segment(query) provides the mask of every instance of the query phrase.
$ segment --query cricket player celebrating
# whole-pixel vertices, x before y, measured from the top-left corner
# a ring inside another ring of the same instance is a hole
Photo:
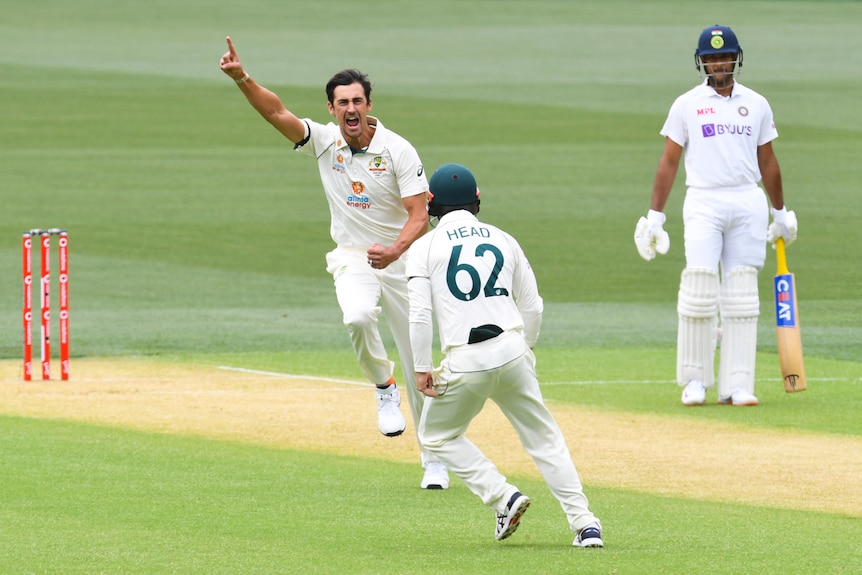
[[[497,512],[495,539],[502,540],[514,533],[531,501],[500,473],[492,462],[464,435],[469,425],[488,399],[494,401],[515,428],[526,451],[532,456],[554,496],[558,499],[576,536],[574,546],[602,547],[601,525],[590,509],[562,433],[543,401],[535,370],[535,357],[531,350],[537,340],[542,319],[543,303],[531,268],[516,239],[501,230],[478,221],[479,194],[473,174],[460,164],[445,164],[431,176],[428,213],[440,223],[410,247],[407,268],[410,309],[409,321],[418,389],[427,396],[419,426],[419,439],[424,447],[439,457],[486,505]],[[437,370],[432,369],[432,312],[436,317],[441,347],[445,357]]]
[[[316,159],[331,215],[331,236],[337,247],[326,255],[327,271],[333,275],[337,299],[360,367],[364,375],[377,386],[378,428],[385,436],[399,436],[407,425],[400,409],[400,395],[393,376],[394,363],[389,359],[378,329],[378,315],[384,309],[401,359],[414,423],[418,423],[424,400],[413,381],[413,362],[409,341],[407,289],[403,253],[429,227],[426,206],[427,179],[417,152],[407,140],[386,129],[378,119],[372,116],[371,85],[368,77],[356,70],[345,70],[333,75],[326,87],[329,113],[337,120],[324,125],[307,119],[300,119],[286,108],[277,95],[255,82],[244,69],[229,36],[228,50],[221,58],[220,67],[236,84],[259,114],[294,144],[294,149]],[[422,457],[425,470],[421,487],[428,489],[447,489],[449,484],[448,472],[435,456],[426,452]]]
[[[714,386],[714,355],[719,339],[721,344],[717,391],[719,403],[740,406],[758,405],[758,398],[754,395],[757,324],[759,314],[758,275],[764,264],[767,243],[783,237],[787,246],[797,237],[797,221],[794,212],[785,209],[780,168],[771,143],[778,136],[770,106],[764,97],[736,81],[743,63],[743,52],[732,29],[717,25],[702,30],[695,53],[696,66],[704,81],[675,100],[661,131],[666,143],[655,176],[650,210],[637,224],[633,239],[641,256],[648,261],[669,250],[669,236],[662,228],[666,218],[663,211],[675,178],[681,156],[685,150],[686,193],[683,210],[686,267],[682,272],[678,297],[677,381],[683,388],[682,403],[687,406],[704,404],[707,390]],[[768,225],[769,211],[760,180],[771,203],[773,223]]]

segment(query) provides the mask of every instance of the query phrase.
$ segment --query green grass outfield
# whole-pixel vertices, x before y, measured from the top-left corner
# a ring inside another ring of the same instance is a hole
[[[33,227],[61,227],[70,231],[73,379],[76,358],[157,356],[172,361],[357,379],[323,257],[330,246],[328,212],[314,165],[257,116],[217,66],[230,34],[248,71],[300,115],[326,120],[323,85],[334,71],[356,65],[374,80],[374,113],[416,145],[429,172],[442,163],[457,161],[472,168],[482,190],[482,217],[518,236],[531,260],[547,305],[538,365],[549,398],[624,414],[638,412],[859,437],[862,402],[862,228],[859,224],[859,153],[862,143],[862,2],[520,1],[270,1],[219,2],[8,0],[0,20],[0,106],[3,112],[0,145],[0,360],[20,359],[20,234]],[[434,499],[416,489],[415,466],[172,437],[55,421],[0,416],[0,573],[648,573],[846,573],[862,571],[860,518],[653,496],[586,485],[606,524],[608,548],[596,553],[573,553],[557,513],[531,510],[531,537],[495,544],[477,501],[459,484]],[[681,174],[668,206],[671,253],[647,264],[631,242],[634,224],[647,209],[662,142],[658,132],[673,98],[698,83],[692,55],[700,29],[716,22],[733,26],[746,53],[741,81],[770,99],[781,136],[774,145],[783,170],[786,201],[800,218],[799,240],[788,249],[789,267],[796,274],[810,391],[788,396],[780,392],[771,303],[772,251],[762,274],[757,389],[764,404],[755,410],[681,412],[673,379],[678,277],[683,266],[681,208],[684,189]],[[551,498],[535,477],[517,478],[539,498]],[[613,382],[562,387],[554,382]]]
[[[0,567],[4,573],[154,573],[426,573],[431,574],[502,573],[858,573],[860,522],[858,517],[706,502],[587,486],[592,506],[604,516],[607,547],[596,552],[574,549],[558,504],[537,478],[517,478],[520,487],[534,499],[524,526],[509,542],[495,543],[492,536],[493,516],[481,510],[476,498],[459,482],[443,493],[417,489],[415,466],[274,449],[41,420],[0,418],[0,440],[6,464],[16,476],[4,475]]]

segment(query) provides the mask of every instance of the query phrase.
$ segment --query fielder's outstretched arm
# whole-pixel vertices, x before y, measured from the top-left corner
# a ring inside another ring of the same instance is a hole
[[[305,138],[306,125],[285,107],[276,94],[255,82],[244,69],[230,37],[226,37],[228,50],[222,57],[220,61],[220,69],[235,81],[250,103],[261,116],[292,142],[297,143]]]

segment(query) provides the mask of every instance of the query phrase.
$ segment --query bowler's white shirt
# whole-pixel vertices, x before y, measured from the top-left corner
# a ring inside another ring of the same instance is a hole
[[[387,129],[376,118],[369,116],[369,123],[377,123],[372,140],[364,151],[353,152],[335,123],[321,124],[308,119],[303,120],[309,127],[308,143],[296,147],[297,151],[317,158],[320,176],[331,213],[331,237],[338,246],[366,249],[371,244],[391,245],[399,236],[408,217],[402,198],[426,193],[428,189],[427,178],[417,152],[407,140]]]
[[[771,107],[763,96],[735,81],[731,96],[723,97],[705,83],[698,86],[678,97],[672,105],[665,123],[660,133],[684,148],[685,156],[686,186],[703,189],[726,188],[746,188],[757,184],[761,178],[757,157],[757,147],[775,139],[778,135],[774,122]]]

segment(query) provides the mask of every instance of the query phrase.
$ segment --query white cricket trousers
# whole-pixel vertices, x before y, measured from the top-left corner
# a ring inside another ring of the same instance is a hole
[[[687,190],[683,205],[684,239],[686,268],[705,268],[718,272],[720,262],[723,275],[738,267],[749,266],[761,270],[764,265],[766,254],[766,238],[769,214],[767,199],[762,189],[756,185],[734,189],[710,190],[691,188]]]
[[[425,396],[417,390],[409,334],[407,278],[405,272],[405,262],[403,257],[382,270],[373,269],[367,262],[367,253],[364,249],[339,247],[326,254],[327,271],[333,275],[337,298],[360,369],[367,379],[376,385],[385,384],[393,374],[394,364],[389,358],[378,327],[378,317],[383,310],[401,360],[404,380],[398,389],[406,389],[415,430],[421,416]],[[423,453],[423,463],[436,460]]]
[[[484,504],[500,513],[504,512],[509,497],[518,488],[508,482],[493,463],[465,435],[468,425],[480,413],[488,398],[496,403],[516,431],[524,448],[533,459],[551,491],[560,503],[572,531],[577,532],[598,520],[589,510],[580,479],[560,428],[544,403],[535,371],[535,357],[526,345],[520,332],[506,332],[495,338],[479,343],[460,346],[449,352],[435,375],[437,390],[444,395],[426,399],[419,430],[419,438],[422,446],[432,452],[481,499]],[[508,355],[504,348],[512,349],[514,345],[522,345],[523,351],[513,359],[497,367],[486,367],[487,361]],[[484,368],[480,371],[455,371],[455,369],[470,369],[470,365]]]

